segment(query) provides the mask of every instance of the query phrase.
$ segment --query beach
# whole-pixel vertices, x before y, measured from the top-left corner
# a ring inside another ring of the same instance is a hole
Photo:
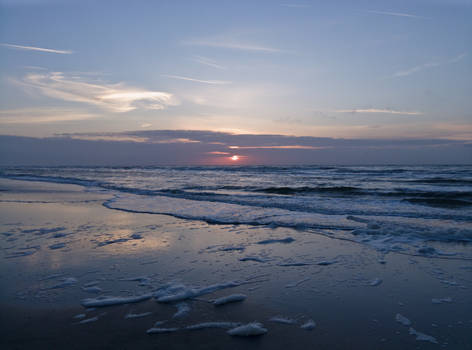
[[[375,246],[324,232],[277,225],[226,224],[151,213],[137,213],[103,204],[114,196],[106,191],[91,191],[81,185],[0,179],[1,237],[1,347],[5,349],[58,348],[85,349],[103,348],[182,349],[239,349],[244,348],[275,349],[279,348],[364,349],[472,349],[472,315],[472,264],[468,243],[435,241],[427,244],[435,251],[379,250]],[[257,321],[266,332],[256,336],[237,336],[228,334],[229,329]],[[240,295],[240,300],[217,306],[213,300],[230,295]],[[432,254],[451,251],[455,254]]]

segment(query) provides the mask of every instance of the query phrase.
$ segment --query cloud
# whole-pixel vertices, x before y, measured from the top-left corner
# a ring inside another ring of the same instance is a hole
[[[202,56],[194,55],[193,58],[194,61],[204,65],[212,67],[218,69],[222,70],[226,70],[228,68],[219,64],[215,61],[209,58]]]
[[[371,10],[369,11],[365,11],[368,13],[384,15],[395,16],[399,17],[418,18],[422,18],[424,19],[425,17],[415,15],[406,13],[395,12],[385,11],[379,11]]]
[[[465,53],[463,53],[449,60],[448,63],[456,63],[460,61],[468,55]]]
[[[257,52],[272,53],[282,53],[286,51],[271,47],[254,44],[251,44],[238,42],[223,40],[196,40],[185,42],[185,44],[195,46],[200,46],[220,48],[236,50],[251,51]]]
[[[189,81],[202,83],[214,85],[225,85],[233,83],[229,81],[211,80],[202,80],[188,77],[172,75],[168,75],[164,74],[163,76],[174,79]]]
[[[444,64],[451,64],[456,63],[460,61],[468,55],[464,53],[463,53],[446,61],[441,63],[442,62],[430,62],[412,67],[412,68],[400,71],[397,72],[392,75],[395,77],[401,77],[410,75],[419,71],[424,70],[430,68],[437,67]]]
[[[148,123],[144,123],[140,125],[142,128],[147,128],[152,126],[152,124]]]
[[[207,154],[218,155],[229,155],[232,153],[217,151],[209,151],[211,152],[206,152]]]
[[[39,124],[50,123],[65,122],[91,119],[99,117],[98,115],[68,109],[46,108],[23,108],[25,109],[0,110],[0,124]]]
[[[68,135],[65,137],[72,139],[78,140],[93,141],[99,141],[120,142],[130,142],[143,143],[148,142],[148,139],[144,137],[131,136],[123,135],[87,135],[83,134],[85,135]]]
[[[296,149],[300,149],[313,150],[330,148],[331,147],[323,146],[317,146],[297,145],[272,145],[268,146],[230,146],[227,148],[234,149],[292,149],[292,150]]]
[[[165,144],[174,143],[199,143],[202,141],[186,138],[175,138],[171,139],[167,139],[163,140],[151,141],[151,143]]]
[[[400,111],[389,109],[380,109],[370,108],[368,109],[352,109],[336,110],[333,112],[340,113],[380,113],[387,114],[406,115],[420,115],[424,114],[422,112],[412,111]]]
[[[416,66],[415,66],[409,69],[396,72],[396,73],[392,76],[397,77],[407,76],[422,70],[439,66],[442,65],[438,62],[431,62]]]
[[[151,130],[151,133],[145,132],[142,135],[140,132],[130,133],[122,132],[124,133],[76,133],[70,134],[66,133],[56,135],[59,137],[69,138],[78,140],[99,141],[133,142],[153,144],[192,144],[199,143],[202,141],[188,138],[184,137],[170,137],[166,135],[158,135],[161,137],[156,137]]]
[[[44,95],[57,99],[94,105],[106,110],[119,113],[131,111],[140,108],[154,110],[159,110],[179,103],[171,93],[156,91],[152,91],[125,86],[123,83],[115,84],[108,84],[101,82],[89,82],[78,76],[68,76],[61,72],[50,72],[48,73],[33,73],[27,74],[23,80],[19,83],[25,87],[40,91]]]
[[[44,48],[29,46],[25,46],[12,44],[0,43],[1,46],[4,46],[10,48],[19,50],[34,51],[44,52],[48,53],[63,54],[72,54],[73,52],[74,51],[66,50],[61,50]]]
[[[296,8],[309,8],[312,6],[308,4],[304,4],[288,3],[284,3],[279,5],[283,7]]]

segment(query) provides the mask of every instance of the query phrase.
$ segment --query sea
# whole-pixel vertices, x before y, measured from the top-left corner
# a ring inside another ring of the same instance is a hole
[[[383,251],[402,251],[434,256],[453,256],[458,253],[440,250],[431,246],[429,242],[440,242],[464,245],[472,241],[472,166],[400,166],[305,166],[277,167],[255,166],[195,167],[4,167],[0,169],[0,177],[28,181],[40,181],[81,185],[88,191],[110,194],[110,199],[102,203],[107,208],[132,212],[169,215],[189,220],[200,220],[215,224],[252,225],[272,227],[288,227],[369,245]]]

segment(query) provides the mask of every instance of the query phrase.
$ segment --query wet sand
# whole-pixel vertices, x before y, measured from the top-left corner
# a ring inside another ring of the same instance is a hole
[[[5,349],[48,349],[57,348],[90,349],[116,348],[121,349],[239,349],[243,348],[276,349],[281,348],[364,349],[472,349],[472,261],[451,257],[442,259],[393,253],[385,255],[370,247],[354,242],[330,238],[312,231],[239,225],[212,225],[204,222],[183,220],[168,216],[131,213],[105,208],[102,204],[111,194],[86,191],[81,186],[7,180],[0,180],[0,273],[2,287],[0,291],[0,348]],[[124,297],[151,293],[166,283],[180,283],[197,288],[229,281],[244,281],[240,286],[219,290],[185,301],[190,308],[188,314],[174,319],[176,303],[159,303],[153,298],[139,303],[102,307],[87,311],[80,300],[104,295]],[[186,326],[208,321],[261,322],[269,332],[258,337],[240,338],[227,335],[225,329],[183,330]],[[248,295],[245,301],[217,307],[210,303],[212,299],[235,293]],[[160,327],[180,328],[169,334],[147,334],[146,330],[162,319],[168,321]],[[410,328],[435,338],[437,343],[417,340]],[[270,321],[275,315],[294,320],[295,324],[283,324]],[[310,332],[299,327],[311,318],[317,325]],[[398,313],[411,320],[411,326],[406,326],[394,319]],[[148,317],[125,319],[125,315],[152,312]],[[455,251],[469,251],[472,247],[456,244]],[[435,247],[450,249],[452,245],[437,243]],[[100,294],[91,293],[90,287],[100,287]],[[96,321],[84,324],[78,322],[95,317]],[[86,314],[82,319],[74,318],[77,314]],[[259,242],[269,239],[275,241],[263,244]]]

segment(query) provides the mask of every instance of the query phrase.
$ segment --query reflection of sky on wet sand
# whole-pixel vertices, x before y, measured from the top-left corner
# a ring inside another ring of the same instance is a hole
[[[149,254],[169,249],[173,239],[171,235],[163,235],[159,228],[153,229],[144,226],[153,224],[156,220],[152,218],[141,219],[137,222],[131,219],[131,214],[115,211],[111,211],[97,205],[92,207],[75,205],[67,206],[60,204],[30,204],[25,207],[9,204],[7,208],[2,208],[10,221],[23,222],[16,227],[19,231],[37,228],[66,227],[62,232],[66,237],[53,238],[54,233],[37,236],[32,233],[23,233],[19,232],[12,237],[21,236],[14,242],[17,247],[41,246],[40,250],[27,258],[17,259],[16,263],[28,265],[30,269],[40,267],[52,269],[59,269],[65,266],[79,266],[86,265],[90,259],[99,260],[111,256],[116,257],[130,255],[137,258],[142,254]],[[48,249],[51,245],[62,242],[66,243],[66,247],[59,249]],[[125,242],[119,242],[98,246],[102,243],[120,239],[129,239]],[[138,232],[142,239],[134,239],[130,237]],[[25,213],[29,222],[24,222]],[[85,227],[81,227],[87,219]]]

